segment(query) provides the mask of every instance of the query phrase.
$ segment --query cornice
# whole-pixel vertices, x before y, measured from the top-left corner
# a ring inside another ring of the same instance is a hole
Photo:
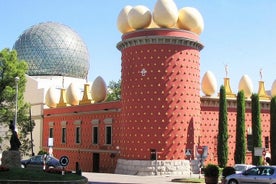
[[[218,97],[214,98],[206,97],[201,97],[201,107],[211,107],[218,108],[219,106],[219,99]],[[270,108],[270,101],[266,100],[260,100],[260,106],[262,110],[269,110]],[[227,99],[227,107],[230,108],[237,108],[237,103],[236,99]],[[246,100],[245,103],[246,109],[251,109],[251,100]]]
[[[117,44],[117,49],[121,51],[122,50],[129,47],[141,45],[156,44],[162,44],[179,45],[191,47],[200,51],[201,50],[202,50],[204,46],[200,42],[190,39],[184,37],[168,36],[141,36],[139,37],[131,38],[121,41]]]

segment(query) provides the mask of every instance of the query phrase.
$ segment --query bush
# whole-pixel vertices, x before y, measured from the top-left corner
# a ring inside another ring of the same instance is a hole
[[[212,164],[208,164],[203,170],[204,172],[204,176],[209,177],[218,177],[219,175],[219,167],[216,165]]]
[[[47,151],[41,150],[38,152],[38,155],[41,155],[48,154]]]
[[[227,166],[229,167],[225,167],[222,172],[222,176],[225,177],[226,177],[232,174],[235,174],[235,169],[233,167]]]
[[[0,165],[0,172],[5,171],[9,171],[9,168],[4,166]]]
[[[59,168],[47,168],[45,171],[45,172],[50,173],[58,174],[62,174],[62,170],[63,171],[68,174],[69,173],[73,173],[70,171]]]

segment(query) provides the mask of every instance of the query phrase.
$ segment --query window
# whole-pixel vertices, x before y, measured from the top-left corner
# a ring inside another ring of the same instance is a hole
[[[253,138],[252,134],[248,134],[247,137],[247,150],[249,151],[253,151]]]
[[[49,132],[49,138],[53,138],[53,127],[50,127]]]
[[[75,141],[76,143],[80,143],[81,142],[80,137],[81,130],[80,127],[76,127],[75,137]]]
[[[267,135],[265,138],[265,148],[269,148],[269,137]]]
[[[107,127],[106,125],[105,132],[105,144],[112,144],[112,127],[113,126],[109,125]]]
[[[66,143],[66,128],[64,126],[62,129],[62,143]]]
[[[93,126],[93,132],[92,137],[93,135],[92,140],[93,144],[98,144],[98,126]]]

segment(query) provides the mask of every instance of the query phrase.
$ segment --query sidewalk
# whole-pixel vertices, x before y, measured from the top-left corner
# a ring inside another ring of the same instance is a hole
[[[177,184],[177,182],[173,182],[170,180],[178,178],[184,178],[184,176],[143,176],[125,175],[115,174],[99,173],[83,172],[82,175],[88,178],[89,183],[92,184],[166,184],[171,183],[169,184],[175,183]],[[198,177],[198,175],[193,175],[193,177]]]

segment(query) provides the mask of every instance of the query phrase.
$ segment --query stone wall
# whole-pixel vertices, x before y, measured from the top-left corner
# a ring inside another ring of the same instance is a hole
[[[188,160],[157,160],[157,162],[154,160],[134,160],[118,159],[116,168],[115,173],[117,174],[138,175],[142,176],[157,175],[189,175],[191,167],[190,166],[190,161]]]

